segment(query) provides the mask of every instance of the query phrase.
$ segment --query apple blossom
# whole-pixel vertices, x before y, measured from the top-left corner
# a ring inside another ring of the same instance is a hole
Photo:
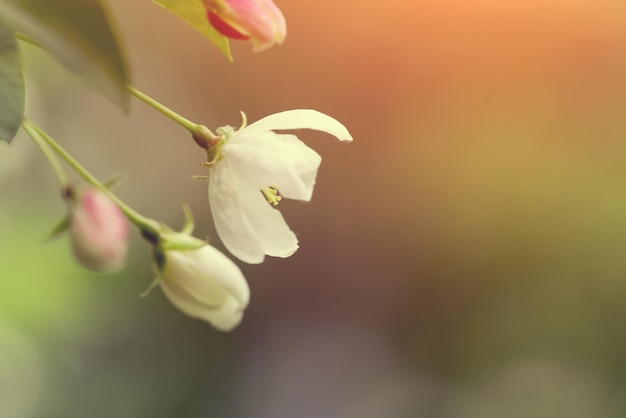
[[[343,141],[351,141],[352,137],[344,126],[334,118],[314,110],[300,109],[273,114],[247,126],[244,118],[242,126],[236,132],[230,125],[217,129],[218,136],[207,149],[209,173],[209,201],[216,230],[227,249],[236,257],[247,263],[261,263],[266,255],[278,257],[288,257],[298,249],[298,240],[285,221],[281,213],[275,207],[282,197],[304,201],[311,200],[321,156],[293,135],[275,133],[274,130],[314,129],[328,133]]]
[[[189,316],[207,321],[217,329],[223,331],[230,331],[240,323],[243,313],[249,302],[249,287],[240,269],[231,260],[218,250],[202,241],[184,234],[173,233],[162,236],[166,239],[158,251],[161,255],[161,263],[158,283],[169,300],[179,309]]]
[[[254,51],[260,51],[283,42],[286,36],[286,22],[282,13],[272,0],[204,0],[204,4],[207,11],[207,17],[211,25],[224,36],[234,39],[245,40],[251,40]]]
[[[72,249],[76,259],[84,267],[90,270],[102,273],[111,273],[123,268],[128,247],[128,223],[126,218],[119,208],[105,193],[93,188],[88,188],[79,193],[77,197],[69,196],[70,205],[69,224],[68,228]]]

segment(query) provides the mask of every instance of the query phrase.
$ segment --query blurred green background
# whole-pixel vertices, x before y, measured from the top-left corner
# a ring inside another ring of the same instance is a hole
[[[261,265],[240,265],[250,283],[252,299],[241,326],[226,335],[175,310],[158,290],[143,300],[137,297],[153,279],[148,246],[134,233],[128,268],[113,276],[92,275],[73,264],[66,238],[42,245],[43,237],[66,213],[53,172],[24,134],[0,153],[0,418],[220,417],[247,418],[405,418],[626,417],[626,2],[615,0],[437,1],[336,2],[277,1],[288,21],[287,43],[256,55],[248,44],[233,43],[235,61],[229,64],[214,47],[176,17],[147,0],[110,1],[131,67],[134,85],[192,120],[209,126],[238,125],[240,109],[253,121],[271,113],[294,108],[313,108],[337,118],[347,126],[356,140],[348,146],[315,131],[300,131],[299,136],[324,157],[312,203],[282,201],[280,207],[302,245],[291,259],[268,259]],[[205,182],[191,180],[204,156],[183,129],[135,100],[128,116],[88,89],[41,52],[24,45],[30,116],[103,179],[119,171],[129,175],[118,194],[142,213],[178,227],[182,224],[182,203],[189,203],[197,219],[196,233],[223,250],[211,222]]]

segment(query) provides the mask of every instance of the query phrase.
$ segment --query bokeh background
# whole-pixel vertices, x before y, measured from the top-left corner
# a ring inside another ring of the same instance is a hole
[[[109,1],[137,87],[189,118],[212,128],[239,124],[240,109],[252,120],[290,108],[313,108],[336,117],[348,127],[356,141],[347,145],[319,132],[301,131],[298,136],[324,157],[311,203],[283,201],[279,206],[302,245],[294,257],[241,266],[249,281],[253,298],[240,327],[226,335],[175,310],[158,290],[143,300],[137,297],[153,279],[149,248],[135,233],[127,269],[113,276],[92,275],[73,264],[66,237],[44,245],[43,238],[66,211],[53,171],[24,134],[0,150],[0,418],[220,417],[247,418],[405,418],[626,417],[626,3],[620,0],[422,1],[349,2],[277,1],[287,18],[289,34],[285,44],[255,55],[248,44],[233,43],[235,61],[229,64],[212,45],[167,11],[146,0]],[[189,203],[197,218],[196,233],[223,249],[211,223],[205,182],[191,180],[204,156],[182,129],[136,100],[128,116],[87,88],[37,49],[22,47],[28,71],[29,115],[103,179],[121,171],[128,175],[118,194],[142,213],[178,227],[182,224],[182,203]]]

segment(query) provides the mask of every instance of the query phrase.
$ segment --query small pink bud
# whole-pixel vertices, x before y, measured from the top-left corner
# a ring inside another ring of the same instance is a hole
[[[286,36],[286,24],[284,16],[272,0],[204,0],[209,22],[216,30],[225,36],[234,39],[252,41],[254,51],[260,51],[283,42]]]
[[[83,191],[79,195],[71,210],[69,230],[72,248],[77,261],[84,267],[95,272],[104,273],[112,273],[122,268],[124,264],[128,246],[128,226],[127,219],[116,204],[104,193],[96,189],[91,188]]]

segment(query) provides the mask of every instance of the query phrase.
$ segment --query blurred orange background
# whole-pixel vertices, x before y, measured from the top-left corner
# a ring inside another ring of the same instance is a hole
[[[150,1],[110,1],[136,87],[195,122],[214,128],[228,124],[238,127],[240,109],[253,121],[277,111],[310,107],[339,119],[356,139],[349,145],[317,132],[302,130],[297,135],[324,157],[312,203],[282,201],[279,207],[300,240],[301,249],[289,259],[268,259],[262,265],[240,265],[250,283],[252,299],[241,326],[225,335],[175,310],[158,290],[145,299],[137,298],[153,278],[148,246],[135,234],[128,269],[111,277],[94,276],[74,265],[65,239],[41,245],[42,236],[66,213],[52,170],[25,135],[0,152],[0,417],[133,417],[350,418],[621,417],[626,415],[626,151],[626,3],[615,1],[525,1],[359,2],[278,2],[288,21],[286,44],[256,54],[247,43],[231,43],[235,59],[231,64],[212,45],[184,23]],[[183,203],[189,203],[197,220],[196,234],[223,249],[212,225],[204,182],[191,180],[205,156],[183,129],[136,100],[127,116],[88,89],[41,52],[24,45],[30,116],[103,179],[119,171],[129,175],[118,194],[141,213],[180,227]]]

